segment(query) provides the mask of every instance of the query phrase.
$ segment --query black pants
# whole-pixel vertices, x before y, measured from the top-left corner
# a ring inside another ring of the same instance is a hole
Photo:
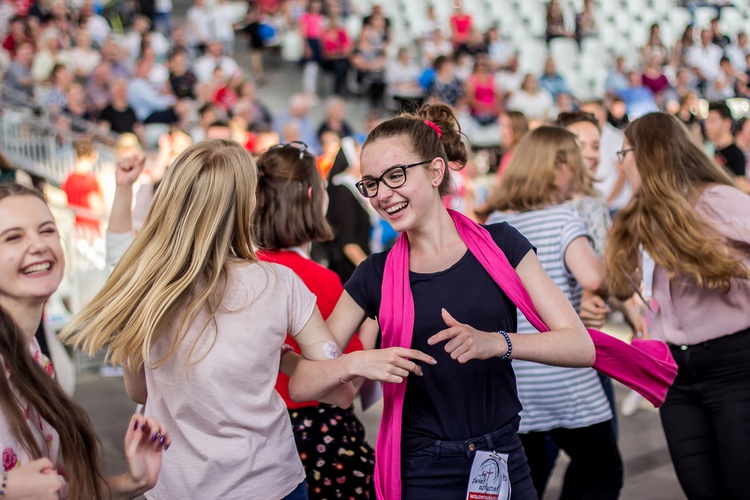
[[[622,461],[617,445],[611,420],[586,427],[573,429],[558,428],[547,432],[533,432],[520,435],[529,463],[532,479],[540,498],[543,496],[547,481],[545,436],[549,435],[559,447],[565,451],[571,459],[565,475],[561,499],[583,499],[598,500],[617,499],[623,483],[623,470]]]
[[[341,96],[345,95],[349,66],[349,60],[346,58],[342,58],[338,59],[328,59],[323,68],[332,73],[334,77],[333,88],[333,94]]]
[[[670,453],[680,483],[688,499],[734,499],[747,498],[750,491],[750,328],[728,336],[691,346],[672,346],[671,351],[678,366],[678,375],[660,411]]]

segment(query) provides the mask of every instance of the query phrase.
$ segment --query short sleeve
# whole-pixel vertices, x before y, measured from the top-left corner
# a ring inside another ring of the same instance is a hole
[[[506,222],[495,222],[484,226],[489,232],[496,244],[503,252],[506,256],[510,264],[515,268],[528,253],[530,251],[536,251],[536,248],[515,228]],[[497,215],[488,219],[491,221],[500,221],[502,217]]]
[[[572,212],[569,219],[562,229],[560,241],[560,262],[565,262],[565,253],[570,244],[579,237],[586,237],[592,245],[593,249],[593,239],[586,227],[586,224],[580,216]],[[565,264],[565,272],[568,277],[572,277],[572,275]]]
[[[343,287],[352,298],[365,312],[369,318],[374,318],[378,316],[379,312],[382,291],[381,290],[386,254],[380,253],[371,255],[356,268],[353,274]]]
[[[285,279],[289,280],[288,286],[290,290],[290,294],[288,298],[288,323],[289,321],[288,332],[290,335],[295,336],[300,332],[310,319],[314,311],[316,304],[316,297],[304,284],[300,278],[291,270],[283,268],[286,273]]]

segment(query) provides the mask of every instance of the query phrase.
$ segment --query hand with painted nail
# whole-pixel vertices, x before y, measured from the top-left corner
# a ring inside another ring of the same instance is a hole
[[[433,345],[446,340],[445,350],[452,358],[462,364],[474,359],[482,360],[502,356],[507,352],[507,344],[503,336],[497,333],[482,332],[466,324],[462,324],[450,315],[447,310],[442,309],[442,317],[448,328],[444,329],[428,339],[428,344]]]
[[[171,443],[168,435],[160,422],[152,418],[146,418],[136,413],[131,419],[125,438],[125,454],[128,466],[128,470],[125,476],[137,489],[146,492],[155,486],[160,470],[162,458],[162,452],[166,450]]]
[[[345,356],[342,360],[342,376],[348,380],[357,376],[376,381],[396,383],[400,383],[411,374],[418,376],[423,376],[422,367],[414,361],[421,361],[427,365],[433,365],[437,362],[430,356],[418,350],[396,347],[353,352]]]

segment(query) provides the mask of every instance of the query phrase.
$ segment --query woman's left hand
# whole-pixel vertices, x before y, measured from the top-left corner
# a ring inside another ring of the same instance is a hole
[[[145,491],[154,487],[158,478],[162,460],[162,452],[166,450],[172,442],[160,422],[152,418],[146,418],[136,413],[131,419],[125,438],[125,454],[128,467],[127,478],[137,487]]]
[[[441,331],[427,340],[429,345],[433,345],[446,340],[450,340],[445,346],[445,351],[450,354],[451,358],[463,364],[473,359],[478,359],[482,360],[502,356],[507,352],[507,344],[503,337],[494,332],[490,333],[480,331],[468,325],[460,323],[442,308],[442,317],[448,328]]]

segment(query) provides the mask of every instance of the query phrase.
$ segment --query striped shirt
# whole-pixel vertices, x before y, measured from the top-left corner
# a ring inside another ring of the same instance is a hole
[[[513,367],[516,374],[519,396],[523,407],[519,432],[547,431],[556,428],[581,428],[612,419],[611,410],[596,372],[590,368],[571,368],[555,367],[522,360],[513,360]],[[506,221],[524,235],[537,249],[537,255],[544,269],[569,300],[576,311],[580,310],[583,289],[564,264],[564,254],[569,245],[580,236],[592,239],[583,221],[570,204],[566,204],[522,213],[493,213],[487,223]],[[536,333],[537,331],[519,311],[518,316],[518,333]]]

